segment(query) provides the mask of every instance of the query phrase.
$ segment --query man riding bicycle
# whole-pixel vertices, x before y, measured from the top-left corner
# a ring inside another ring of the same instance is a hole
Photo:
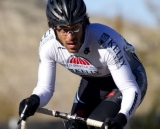
[[[29,103],[27,110],[24,115],[24,118],[34,115],[38,107],[43,107],[48,103],[53,95],[55,85],[56,63],[59,63],[73,73],[82,77],[81,81],[75,96],[72,108],[71,113],[81,117],[85,117],[104,122],[103,127],[108,124],[109,129],[122,129],[130,119],[142,101],[146,93],[147,87],[147,79],[145,69],[135,53],[134,47],[130,44],[118,33],[113,29],[105,25],[97,23],[90,23],[89,18],[86,12],[86,6],[83,0],[48,0],[46,10],[46,14],[48,21],[49,30],[44,35],[41,40],[39,50],[39,57],[40,59],[37,85],[33,91],[32,95],[28,98],[22,100],[19,106],[19,116],[25,107],[26,99]],[[87,128],[94,128],[88,126],[84,126]]]

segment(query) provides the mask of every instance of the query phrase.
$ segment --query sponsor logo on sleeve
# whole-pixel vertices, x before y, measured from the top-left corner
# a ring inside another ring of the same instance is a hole
[[[52,33],[50,31],[52,30],[48,30],[43,36],[40,42],[39,51],[40,53],[41,48],[45,43],[54,38],[54,36],[50,34]]]
[[[103,33],[100,38],[98,42],[98,43],[100,46],[104,44],[110,37],[110,36],[105,33]]]
[[[112,64],[116,64],[117,68],[119,68],[123,65],[125,65],[125,60],[123,56],[122,52],[117,44],[110,36],[105,33],[103,33],[98,42],[98,45],[103,48],[107,50],[109,52],[111,59],[112,57],[111,61],[112,59]]]

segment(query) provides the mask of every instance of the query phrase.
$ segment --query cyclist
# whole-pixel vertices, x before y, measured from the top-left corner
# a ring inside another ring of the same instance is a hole
[[[86,6],[83,0],[48,0],[46,10],[46,14],[48,21],[49,30],[45,33],[40,42],[39,53],[40,61],[39,65],[38,80],[37,86],[35,87],[31,96],[21,101],[19,107],[19,116],[25,107],[26,99],[29,103],[24,119],[33,115],[38,107],[43,107],[49,102],[54,92],[56,68],[56,63],[59,63],[73,73],[82,77],[80,84],[75,96],[71,113],[82,117],[86,117],[104,122],[103,127],[106,123],[109,125],[109,129],[122,129],[130,119],[142,101],[146,93],[147,87],[147,79],[145,70],[141,62],[135,54],[134,47],[130,44],[118,33],[113,29],[105,25],[97,23],[90,23],[89,18],[86,12]]]

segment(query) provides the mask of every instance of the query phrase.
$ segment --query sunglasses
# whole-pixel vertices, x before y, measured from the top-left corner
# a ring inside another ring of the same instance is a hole
[[[72,26],[58,26],[54,28],[60,35],[65,36],[66,36],[71,33],[71,34],[76,33],[78,33],[80,30],[82,26],[82,23],[78,23]]]

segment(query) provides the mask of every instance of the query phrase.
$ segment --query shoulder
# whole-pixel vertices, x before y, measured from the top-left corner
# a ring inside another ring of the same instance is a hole
[[[51,29],[49,29],[49,30],[45,32],[41,39],[40,44],[40,46],[42,46],[51,40],[57,39],[55,37],[54,31]]]
[[[106,25],[98,23],[92,23],[87,26],[87,30],[92,31],[101,32],[114,33],[119,33],[117,32],[112,28]]]
[[[56,52],[57,54],[57,48],[62,45],[56,40],[56,37],[54,31],[52,29],[48,29],[50,30],[46,31],[42,37],[42,38],[39,45],[39,55],[42,57],[40,58],[45,57],[50,58],[54,58],[53,56]]]
[[[56,39],[56,37],[54,31],[51,29],[49,29],[49,30],[45,32],[40,41],[39,48],[39,53],[43,47],[43,49],[50,49],[54,46],[58,46],[55,44],[59,44],[59,43]]]
[[[109,26],[97,23],[91,23],[91,24],[87,26],[86,31],[86,36],[88,39],[92,37],[92,39],[97,40],[98,40],[98,43],[107,43],[111,41],[120,44],[122,43],[123,45],[124,39],[117,31],[110,27]]]
[[[100,37],[104,37],[105,36],[106,37],[107,36],[113,39],[121,38],[120,34],[115,30],[112,28],[106,25],[98,23],[91,23],[91,24],[87,26],[86,31],[89,35],[94,35]]]

